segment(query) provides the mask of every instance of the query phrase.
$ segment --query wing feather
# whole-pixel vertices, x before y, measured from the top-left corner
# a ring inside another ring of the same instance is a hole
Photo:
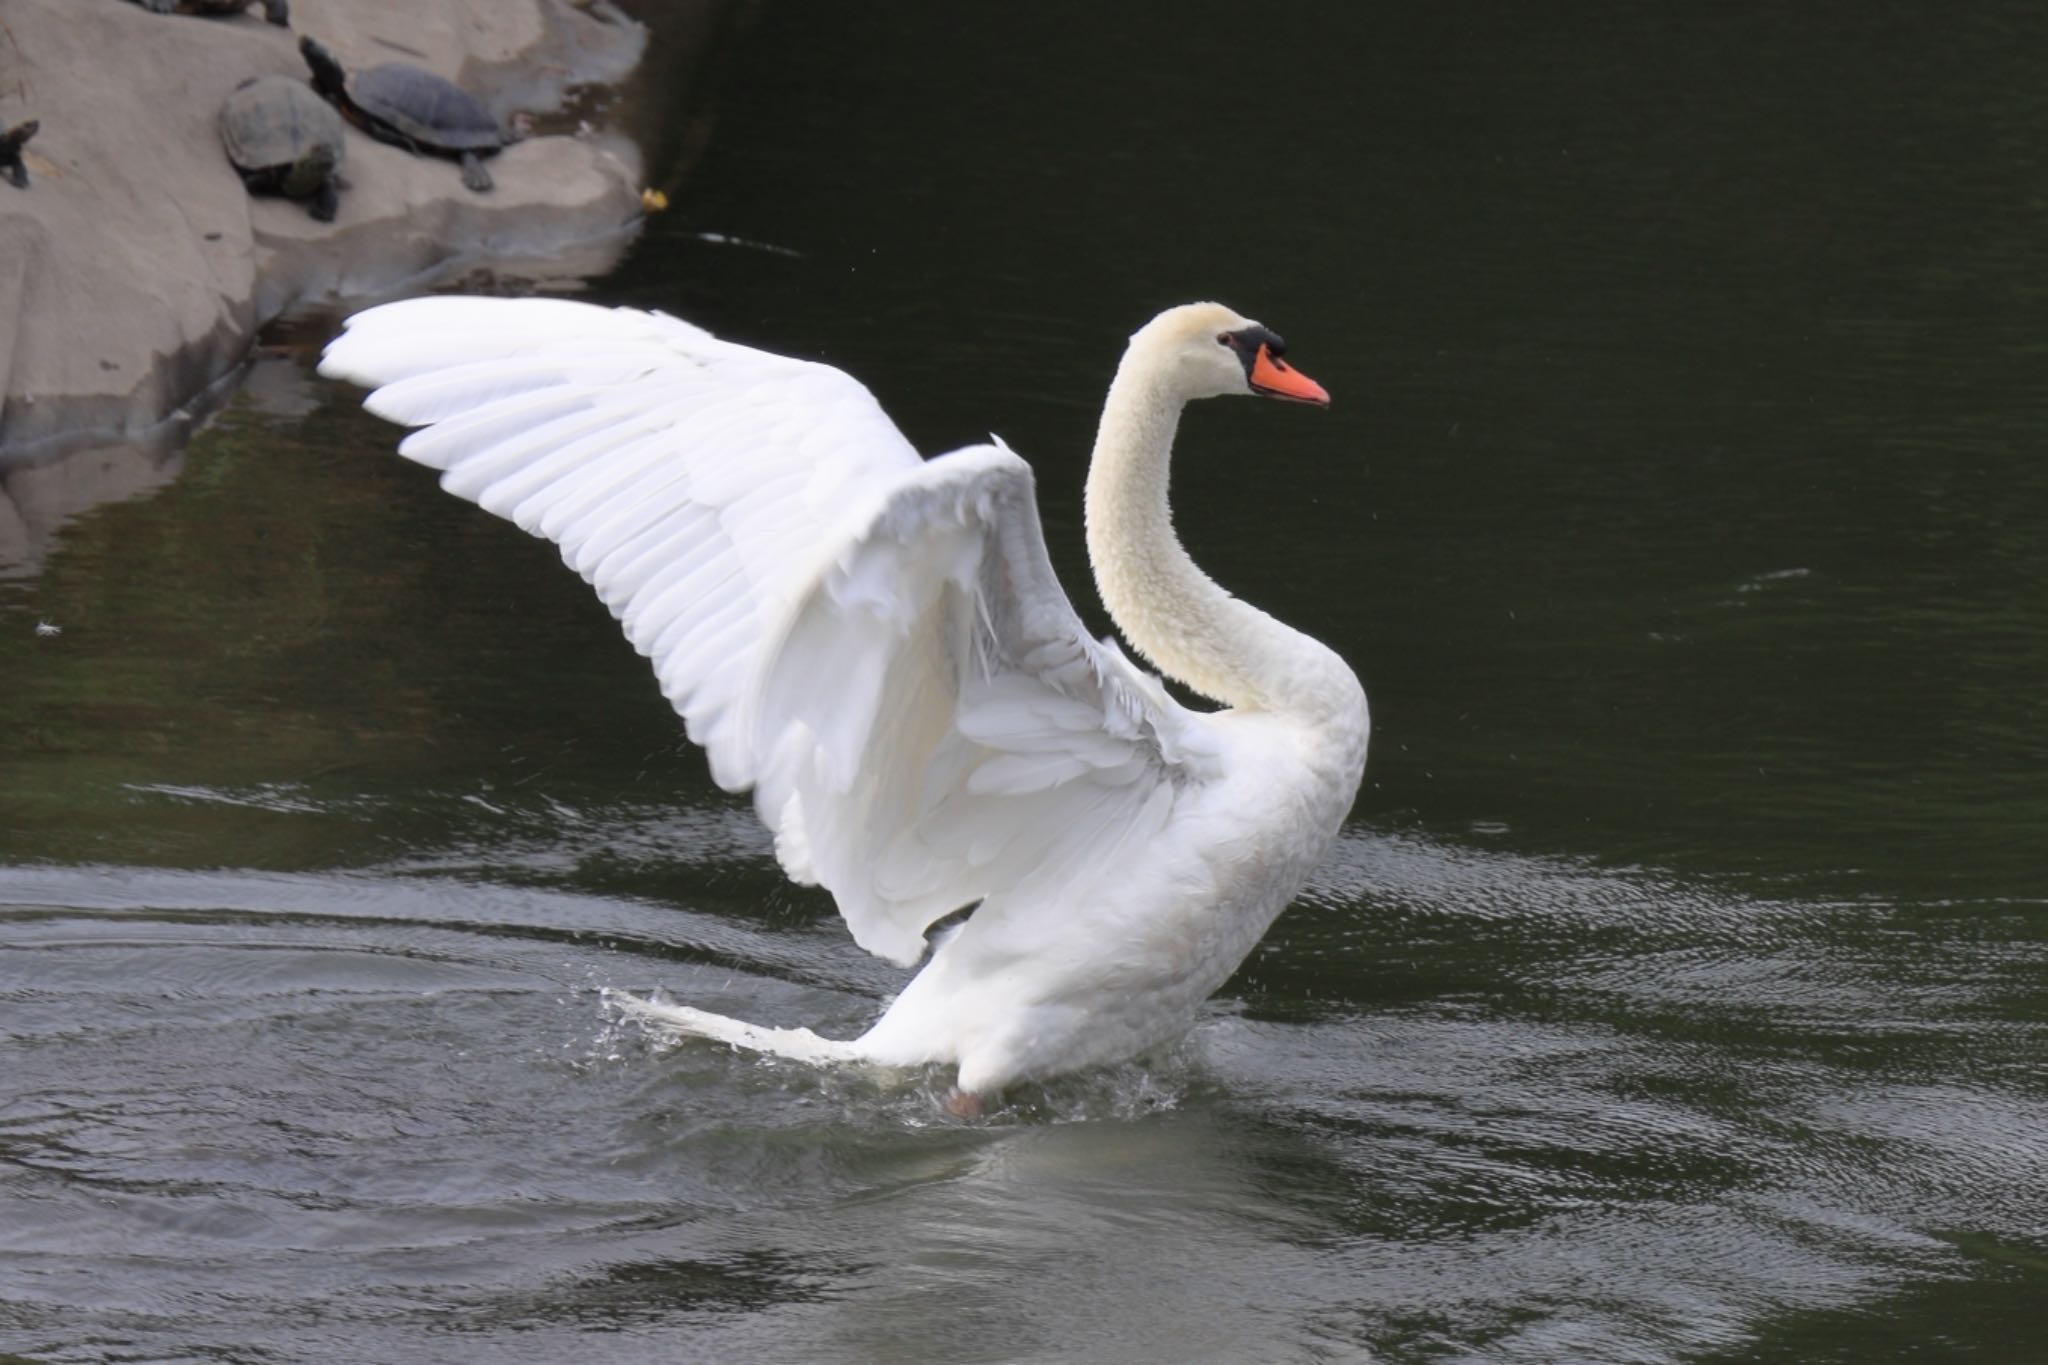
[[[557,300],[430,298],[360,313],[329,348],[321,370],[370,386],[369,410],[415,428],[399,452],[442,473],[443,488],[554,542],[617,618],[728,790],[750,788],[791,877],[827,887],[861,946],[907,965],[921,955],[931,922],[985,898],[1023,914],[1163,829],[1184,789],[1213,775],[1217,751],[1204,718],[1184,710],[1110,645],[1090,640],[1057,582],[1043,543],[1029,466],[998,444],[922,461],[863,387],[839,371],[734,345],[669,316]]]

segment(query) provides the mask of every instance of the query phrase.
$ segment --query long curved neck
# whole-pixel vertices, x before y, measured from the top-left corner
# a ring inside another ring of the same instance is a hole
[[[1195,565],[1174,534],[1168,497],[1171,453],[1184,398],[1171,390],[1135,346],[1118,369],[1102,413],[1088,478],[1085,505],[1088,548],[1103,602],[1127,640],[1160,670],[1206,696],[1236,708],[1295,711],[1324,709],[1316,675],[1328,650],[1226,592]]]

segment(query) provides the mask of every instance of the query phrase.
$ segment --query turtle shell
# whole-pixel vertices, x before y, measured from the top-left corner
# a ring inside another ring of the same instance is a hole
[[[400,136],[427,149],[446,152],[497,151],[505,142],[495,121],[476,98],[453,83],[420,67],[394,62],[363,71],[351,80],[347,92],[359,110],[371,119],[383,123]]]
[[[303,83],[281,76],[265,76],[245,82],[224,101],[219,114],[219,132],[229,159],[246,173],[285,168],[297,163],[323,145],[331,150],[332,164],[339,164],[344,154],[344,127],[336,111]]]
[[[233,17],[245,11],[254,0],[136,0],[145,7],[155,13],[191,15],[210,17]],[[284,25],[288,24],[288,0],[262,0],[266,19],[275,24]]]

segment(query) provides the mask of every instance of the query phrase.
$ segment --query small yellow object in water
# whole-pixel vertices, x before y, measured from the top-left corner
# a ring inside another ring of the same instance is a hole
[[[668,205],[667,196],[660,190],[653,188],[645,188],[641,196],[641,202],[644,212],[653,213],[665,210]]]

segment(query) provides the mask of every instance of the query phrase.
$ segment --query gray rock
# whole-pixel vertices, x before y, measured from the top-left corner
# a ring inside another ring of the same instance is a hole
[[[638,222],[638,154],[622,139],[537,138],[508,147],[494,163],[498,191],[486,199],[471,195],[440,166],[348,131],[349,189],[335,223],[317,223],[288,201],[251,199],[222,152],[213,121],[225,96],[251,75],[305,76],[292,33],[266,24],[168,22],[135,5],[64,0],[9,0],[5,28],[20,79],[0,81],[0,126],[36,117],[42,129],[25,153],[34,187],[0,197],[0,468],[46,461],[54,450],[142,437],[240,365],[262,323],[304,298],[377,296],[440,271],[519,258],[552,259],[572,244],[597,250],[593,268],[628,241]],[[511,0],[393,7],[382,0],[294,0],[292,19],[350,61],[373,61],[395,50],[476,90],[502,122],[494,76],[522,72],[521,99],[536,93],[530,72],[560,72],[558,86],[621,79],[639,59],[645,32],[627,22],[602,23],[566,0]]]

